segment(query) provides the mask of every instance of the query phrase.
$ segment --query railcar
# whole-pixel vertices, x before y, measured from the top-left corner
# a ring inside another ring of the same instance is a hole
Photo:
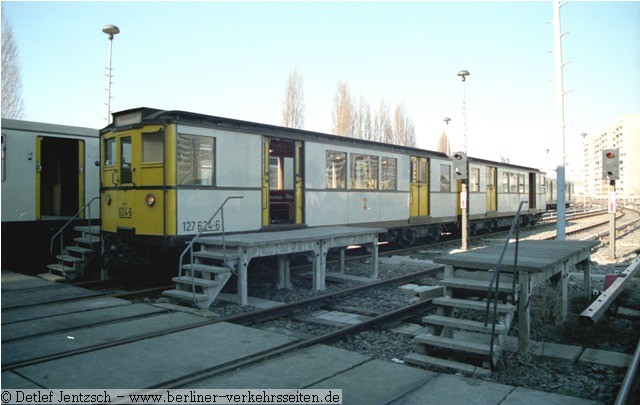
[[[554,211],[557,209],[558,187],[558,183],[556,178],[547,177],[545,183],[545,190],[546,210],[550,211]],[[567,209],[574,201],[574,183],[570,181],[565,181],[565,205]]]
[[[460,183],[453,172],[451,159],[444,153],[181,111],[166,111],[144,107],[113,113],[113,123],[101,130],[101,200],[102,230],[107,266],[125,270],[143,265],[156,269],[168,266],[174,273],[178,266],[177,255],[199,231],[214,234],[276,231],[306,227],[349,225],[383,227],[388,230],[385,239],[411,245],[419,238],[438,239],[442,234],[458,232],[461,214]],[[472,233],[509,225],[522,198],[527,201],[522,223],[533,223],[545,209],[544,173],[536,169],[470,158],[469,205]]]
[[[93,219],[95,224],[99,226],[99,133],[97,129],[1,118],[1,178],[2,252],[27,251],[25,255],[3,254],[3,268],[19,268],[24,271],[42,269],[50,260],[50,241],[65,224],[85,224],[87,219]]]

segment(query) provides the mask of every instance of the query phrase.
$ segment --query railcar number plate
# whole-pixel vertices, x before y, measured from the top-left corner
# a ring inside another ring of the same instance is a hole
[[[123,203],[118,209],[120,219],[121,218],[132,218],[132,209],[131,207],[127,207],[126,204]]]
[[[217,231],[221,230],[221,224],[219,220],[213,220],[207,227],[207,221],[205,220],[203,221],[185,221],[181,224],[183,224],[183,231],[187,232],[191,232],[198,231],[196,232],[205,231]]]

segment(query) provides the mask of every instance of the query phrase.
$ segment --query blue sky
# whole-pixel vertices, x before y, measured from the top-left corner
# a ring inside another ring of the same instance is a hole
[[[279,125],[286,79],[295,67],[302,74],[305,106],[305,130],[331,132],[333,99],[338,81],[347,82],[355,102],[363,96],[375,110],[382,99],[392,108],[402,102],[415,126],[418,146],[434,150],[444,127],[444,116],[453,119],[446,129],[455,150],[463,149],[462,82],[455,74],[463,68],[471,73],[466,82],[468,154],[487,159],[509,158],[513,163],[542,168],[555,167],[553,153],[559,149],[555,110],[556,98],[554,48],[553,1],[483,2],[293,2],[50,2],[2,1],[2,7],[12,27],[20,55],[26,120],[100,128],[106,125],[106,81],[109,41],[101,29],[107,24],[117,25],[121,32],[113,40],[112,112],[141,106],[183,110]],[[579,156],[581,133],[596,134],[623,114],[640,113],[640,2],[579,1],[565,3],[561,9],[564,87],[565,135],[567,161]]]

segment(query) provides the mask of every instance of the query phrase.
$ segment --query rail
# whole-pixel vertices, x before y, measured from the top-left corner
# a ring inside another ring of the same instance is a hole
[[[50,243],[50,254],[54,254],[53,250],[55,239],[60,235],[60,252],[62,252],[64,248],[64,239],[62,236],[64,231],[74,220],[79,218],[79,217],[83,212],[87,211],[88,215],[88,224],[91,229],[91,205],[95,200],[99,200],[101,198],[99,196],[93,198],[87,203],[72,217],[52,236]],[[89,238],[92,242],[93,233],[89,231]],[[102,237],[99,235],[98,239]]]
[[[225,237],[224,216],[224,205],[231,199],[242,199],[242,196],[231,196],[226,198],[202,228],[192,239],[180,256],[179,261],[179,270],[178,277],[182,277],[182,266],[185,254],[189,253],[190,263],[194,263],[193,252],[193,247],[197,238],[207,231],[214,218],[220,213],[221,221],[221,228],[220,228],[222,240],[223,258],[226,267],[231,269],[227,262]],[[195,281],[194,272],[192,269],[191,274],[191,281],[193,300],[196,301],[195,292]]]
[[[518,276],[517,264],[519,240],[519,222],[520,212],[525,202],[523,199],[519,205],[499,258],[495,268],[493,276],[489,284],[487,295],[487,303],[484,326],[486,327],[488,324],[491,305],[493,302],[493,309],[492,326],[490,344],[491,369],[493,370],[494,366],[493,361],[493,348],[497,315],[497,307],[500,289],[500,270],[504,256],[509,244],[515,229],[515,242],[514,269],[512,277],[512,297],[514,305],[515,303],[515,287]]]

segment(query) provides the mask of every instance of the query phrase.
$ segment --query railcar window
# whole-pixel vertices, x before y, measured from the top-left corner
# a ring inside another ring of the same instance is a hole
[[[2,175],[2,181],[3,183],[6,179],[6,138],[4,134],[2,134],[1,137],[1,159],[2,163],[1,168],[2,172],[1,177]]]
[[[478,168],[473,168],[471,169],[470,178],[470,191],[473,192],[477,192],[479,191],[479,187],[480,169]]]
[[[440,190],[443,191],[450,191],[451,178],[450,173],[450,166],[446,164],[441,164],[440,167]]]
[[[520,194],[524,194],[525,186],[525,175],[523,174],[518,174],[518,191]]]
[[[176,158],[177,182],[180,185],[205,185],[209,186],[213,185],[215,162],[215,139],[208,137],[178,134],[177,141],[177,154]]]
[[[378,189],[378,157],[376,156],[357,154],[351,154],[351,162],[350,166],[351,172],[351,189]]]
[[[544,176],[542,176],[539,185],[539,193],[545,193],[546,191],[546,177]]]
[[[503,172],[502,181],[503,185],[502,189],[503,193],[508,193],[509,191],[509,173],[505,172]]]
[[[346,189],[346,152],[326,151],[326,189]]]
[[[120,137],[120,168],[121,174],[120,179],[121,183],[132,183],[132,174],[131,167],[132,159],[131,140],[130,136]]]
[[[116,148],[115,138],[108,138],[110,139],[105,139],[104,143],[105,155],[105,166],[110,166],[115,164]]]
[[[146,133],[142,133],[142,163],[159,162],[163,162],[164,142],[164,131],[156,131],[158,132]]]
[[[390,190],[397,190],[397,158],[382,158],[381,167],[381,189]]]
[[[292,190],[294,185],[294,159],[291,157],[276,156],[278,157],[270,157],[269,160],[270,167],[269,172],[269,187],[273,190]]]
[[[510,177],[509,181],[510,191],[512,193],[516,193],[517,191],[517,173],[510,173]]]

